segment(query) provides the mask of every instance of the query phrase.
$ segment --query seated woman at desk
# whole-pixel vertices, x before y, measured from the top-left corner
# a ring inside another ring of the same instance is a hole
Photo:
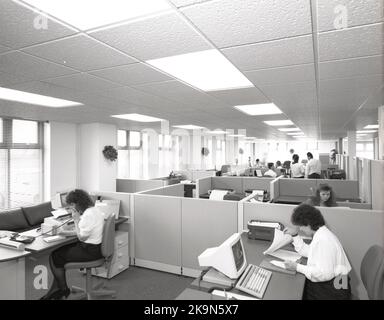
[[[53,283],[47,294],[41,300],[56,299],[60,299],[69,295],[70,291],[67,285],[64,265],[69,262],[77,262],[90,261],[102,258],[101,247],[104,219],[104,215],[94,204],[87,192],[77,189],[67,194],[66,202],[72,211],[72,215],[75,227],[73,231],[69,230],[62,231],[58,234],[67,235],[77,235],[79,240],[78,242],[65,245],[53,251],[49,258],[50,265],[54,278]]]
[[[330,186],[326,184],[319,184],[321,185],[317,188],[315,196],[310,197],[305,203],[306,203],[313,206],[332,207],[333,207],[337,206],[335,193],[334,192]]]
[[[305,170],[305,168],[303,164],[301,163],[299,163],[299,156],[296,154],[295,153],[292,157],[293,162],[292,163],[290,167],[291,167],[291,177],[294,178],[304,178]]]
[[[293,236],[293,243],[296,251],[301,255],[308,258],[307,265],[299,264],[295,262],[287,261],[284,262],[286,269],[296,271],[305,275],[306,279],[303,297],[306,300],[347,300],[351,299],[351,291],[348,274],[351,270],[351,266],[340,242],[336,236],[325,226],[325,221],[320,211],[316,208],[307,204],[302,204],[295,208],[291,217],[291,221],[294,227],[286,228],[284,232]],[[299,230],[312,237],[312,241],[309,245],[305,243],[302,238],[298,235]],[[343,285],[347,286],[346,289]]]

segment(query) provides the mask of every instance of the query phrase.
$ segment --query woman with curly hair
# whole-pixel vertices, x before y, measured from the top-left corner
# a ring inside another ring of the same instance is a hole
[[[53,283],[47,294],[41,298],[44,300],[66,298],[70,292],[66,282],[66,277],[64,265],[69,262],[83,262],[95,260],[102,258],[101,247],[104,219],[104,215],[94,204],[88,193],[83,190],[76,189],[68,193],[66,198],[66,202],[72,212],[72,216],[75,226],[74,230],[64,230],[59,232],[59,234],[68,236],[71,235],[77,235],[79,241],[78,242],[65,245],[53,251],[49,258],[50,267],[54,277]]]
[[[334,192],[330,186],[326,184],[320,184],[320,185],[316,191],[316,192],[315,196],[310,197],[305,203],[306,203],[313,206],[332,207],[333,207],[337,206],[335,193]]]

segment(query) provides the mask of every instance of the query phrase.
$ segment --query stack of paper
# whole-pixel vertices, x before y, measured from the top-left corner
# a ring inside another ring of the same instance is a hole
[[[267,227],[271,228],[275,228],[280,229],[280,225],[279,223],[269,222],[254,221],[250,221],[248,224],[252,226]]]
[[[223,200],[224,196],[229,192],[226,190],[212,190],[210,195],[209,199],[216,200]]]
[[[292,242],[292,236],[288,234],[286,234],[282,231],[275,229],[275,232],[274,239],[270,247],[265,251],[264,250],[264,255],[270,255],[278,258],[282,260],[296,261],[300,259],[301,257],[298,253],[291,251],[280,249],[281,248]]]

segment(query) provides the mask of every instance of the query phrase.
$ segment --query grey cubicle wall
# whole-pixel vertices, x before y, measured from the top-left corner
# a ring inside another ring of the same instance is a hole
[[[356,180],[344,180],[324,179],[319,179],[317,182],[317,187],[321,184],[327,184],[332,188],[336,195],[337,199],[359,199],[359,182]]]
[[[138,192],[138,194],[159,195],[167,196],[184,197],[184,185],[182,184],[173,184],[175,185],[170,185],[150,190],[142,191],[143,192]]]
[[[274,178],[257,178],[247,177],[243,177],[242,179],[243,187],[242,191],[244,194],[245,190],[265,190],[270,193],[270,185]]]
[[[237,193],[242,193],[243,191],[243,178],[241,177],[213,177],[212,180],[212,189],[234,189],[236,194]]]
[[[135,231],[134,243],[135,265],[181,274],[181,210],[182,198],[176,197],[168,197],[155,195],[139,194],[134,194],[134,209]]]
[[[370,246],[377,244],[383,247],[384,241],[384,212],[369,210],[361,210],[345,208],[324,208],[319,208],[323,215],[329,228],[335,233],[341,242],[347,254],[353,270],[351,272],[351,282],[353,294],[360,299],[366,299],[367,295],[360,277],[360,266],[364,255]],[[247,229],[247,222],[252,219],[282,222],[285,225],[289,225],[292,212],[295,207],[294,205],[278,205],[270,203],[243,203],[243,228]]]
[[[116,179],[116,191],[118,192],[122,192],[133,193],[142,191],[147,190],[149,190],[161,187],[165,185],[165,182],[161,180],[152,180],[130,179]]]
[[[384,212],[384,196],[383,198],[384,191],[383,193],[384,187],[384,161],[382,160],[375,160],[371,161],[371,173],[372,177],[371,181],[372,187],[371,185],[372,195],[372,205],[373,209],[378,210],[383,210]]]
[[[218,246],[230,236],[237,231],[238,226],[237,222],[238,218],[238,207],[237,202],[229,201],[214,201],[216,200],[207,201],[200,199],[188,199],[182,199],[182,241],[182,260],[183,274],[197,277],[200,273],[201,269],[198,264],[198,257],[206,248]]]
[[[196,183],[196,196],[199,197],[199,195],[208,193],[209,190],[212,190],[212,177],[205,177],[207,178],[202,178],[197,180]]]
[[[117,192],[93,191],[95,192],[91,192],[91,194],[103,196],[101,197],[106,200],[112,199],[110,200],[120,200],[120,205],[119,216],[130,217],[131,215],[131,210],[130,206],[131,202],[131,193]]]
[[[280,197],[287,196],[301,196],[307,198],[313,194],[316,190],[317,183],[317,179],[286,179],[283,178],[279,179],[279,189]]]

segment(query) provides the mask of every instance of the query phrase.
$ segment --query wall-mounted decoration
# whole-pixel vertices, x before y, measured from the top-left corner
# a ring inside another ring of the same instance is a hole
[[[118,156],[118,152],[117,151],[113,146],[109,145],[110,146],[105,146],[102,152],[103,152],[104,157],[108,160],[112,161],[116,161]]]
[[[208,156],[210,151],[209,150],[208,148],[204,147],[201,149],[201,154],[204,156]]]

